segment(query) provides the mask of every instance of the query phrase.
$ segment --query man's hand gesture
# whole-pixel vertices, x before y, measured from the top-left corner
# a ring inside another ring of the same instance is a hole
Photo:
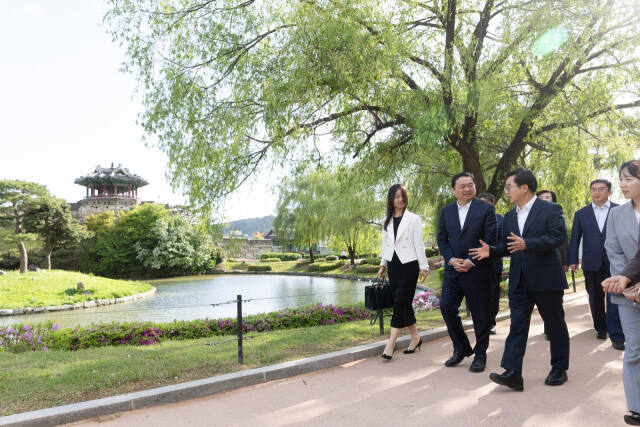
[[[509,241],[507,245],[508,251],[513,254],[514,253],[518,251],[522,251],[526,250],[526,245],[525,240],[521,237],[516,235],[512,232],[507,238]]]
[[[481,246],[480,248],[473,248],[469,250],[469,254],[473,257],[474,260],[482,260],[490,257],[490,249],[488,245],[482,240],[478,241],[480,242]]]

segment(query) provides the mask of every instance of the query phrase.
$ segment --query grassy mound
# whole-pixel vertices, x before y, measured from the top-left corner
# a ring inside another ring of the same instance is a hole
[[[22,273],[21,275],[18,271],[8,271],[6,275],[0,275],[0,309],[6,309],[28,307],[36,307],[67,304],[102,299],[117,298],[142,293],[152,289],[151,285],[142,282],[104,278],[75,272],[56,270]],[[77,291],[77,282],[83,282],[86,291]]]

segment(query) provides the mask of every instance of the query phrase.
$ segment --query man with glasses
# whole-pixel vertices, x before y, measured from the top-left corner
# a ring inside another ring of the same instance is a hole
[[[444,258],[445,267],[442,288],[440,307],[450,337],[453,344],[453,354],[444,364],[448,367],[456,367],[467,357],[474,355],[474,359],[468,369],[472,372],[482,372],[485,368],[490,329],[489,316],[489,288],[492,272],[492,264],[489,260],[483,261],[473,261],[468,253],[470,249],[478,246],[481,239],[495,244],[497,234],[495,208],[490,204],[483,202],[476,198],[476,191],[473,174],[463,171],[452,178],[451,184],[453,192],[457,200],[443,208],[440,215],[437,238],[440,252]],[[459,310],[463,297],[472,315],[476,342],[473,349],[462,325]]]
[[[606,238],[606,225],[610,209],[618,205],[609,200],[612,193],[611,189],[612,183],[605,179],[596,179],[590,183],[590,194],[592,203],[577,211],[574,216],[569,253],[569,260],[570,268],[575,272],[579,267],[579,247],[582,239],[582,267],[585,278],[585,286],[589,296],[589,304],[597,339],[605,340],[608,332],[614,348],[618,350],[625,350],[625,340],[620,321],[617,304],[611,304],[610,295],[605,296],[601,283],[610,276],[610,265],[604,245]]]
[[[509,301],[511,316],[510,332],[506,340],[501,366],[506,370],[501,374],[491,373],[490,380],[518,391],[524,391],[522,368],[533,308],[537,305],[540,315],[549,328],[552,368],[545,380],[545,385],[556,386],[566,383],[569,363],[569,336],[564,316],[563,301],[564,289],[568,288],[566,276],[556,250],[566,239],[566,226],[561,206],[536,198],[537,180],[531,170],[520,168],[507,174],[505,190],[510,202],[516,205],[504,218],[504,239],[493,246],[481,241],[481,247],[469,250],[475,261],[493,257],[499,257],[510,254]]]

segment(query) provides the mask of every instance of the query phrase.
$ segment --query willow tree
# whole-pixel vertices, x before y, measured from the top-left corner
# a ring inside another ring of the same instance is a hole
[[[583,137],[568,147],[586,161],[585,170],[593,170],[596,155],[599,167],[608,168],[630,153],[639,103],[637,62],[640,58],[640,3],[624,0],[312,0],[297,2],[282,0],[164,0],[111,0],[107,19],[114,37],[128,49],[124,69],[137,76],[144,101],[141,123],[168,155],[174,184],[183,186],[196,204],[207,205],[230,193],[260,168],[297,158],[311,158],[324,143],[343,159],[355,158],[386,171],[410,170],[420,175],[426,190],[439,192],[445,180],[463,168],[476,176],[478,190],[500,195],[506,174],[511,168],[567,149],[566,130],[581,128]],[[604,127],[626,133],[627,151],[610,150],[604,134],[598,132]],[[559,166],[542,161],[538,168]],[[556,171],[540,170],[545,175]]]

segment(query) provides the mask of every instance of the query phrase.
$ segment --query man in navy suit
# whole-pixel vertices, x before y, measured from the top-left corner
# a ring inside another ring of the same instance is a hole
[[[464,358],[476,354],[469,370],[473,372],[481,372],[485,369],[490,327],[488,310],[489,294],[489,286],[493,265],[490,261],[473,261],[469,254],[470,249],[478,246],[481,239],[491,242],[496,241],[496,219],[494,207],[475,198],[476,192],[473,175],[467,172],[462,172],[453,177],[451,184],[457,201],[442,208],[438,229],[438,245],[445,262],[445,268],[440,307],[450,337],[453,343],[453,355],[444,364],[448,367],[457,366]],[[459,308],[464,297],[473,319],[476,343],[473,349],[463,328],[459,313]]]
[[[504,239],[493,246],[481,241],[481,247],[470,251],[475,260],[511,254],[509,282],[509,301],[511,313],[511,323],[501,364],[505,371],[501,374],[491,373],[490,380],[518,391],[523,391],[522,367],[528,335],[532,310],[537,305],[540,314],[547,325],[550,338],[552,368],[544,383],[551,386],[566,383],[569,363],[569,336],[563,310],[563,292],[568,286],[565,273],[555,250],[566,241],[566,227],[561,205],[541,200],[536,197],[537,181],[533,173],[528,169],[518,168],[507,175],[505,190],[510,200],[516,207],[507,213],[504,220]]]
[[[569,262],[571,270],[576,271],[579,264],[579,246],[582,239],[582,267],[585,278],[585,286],[588,293],[591,313],[598,339],[606,339],[608,330],[613,347],[619,350],[624,350],[625,338],[622,329],[618,312],[618,306],[611,303],[609,295],[607,293],[605,311],[605,296],[601,283],[610,276],[610,265],[604,245],[606,238],[606,225],[610,209],[618,205],[609,200],[612,193],[610,181],[603,179],[596,179],[590,183],[590,192],[592,203],[577,211],[574,216],[569,253]]]
[[[492,335],[496,334],[495,325],[496,327],[496,319],[499,309],[500,291],[501,293],[500,283],[502,278],[503,268],[503,257],[496,257],[491,259],[493,266],[493,274],[490,281],[489,304],[489,310],[490,334]],[[496,214],[497,230],[497,241],[503,240],[505,236],[502,236],[504,218],[501,214]],[[496,203],[496,199],[494,195],[484,191],[477,196],[479,199],[488,203],[495,207]]]

